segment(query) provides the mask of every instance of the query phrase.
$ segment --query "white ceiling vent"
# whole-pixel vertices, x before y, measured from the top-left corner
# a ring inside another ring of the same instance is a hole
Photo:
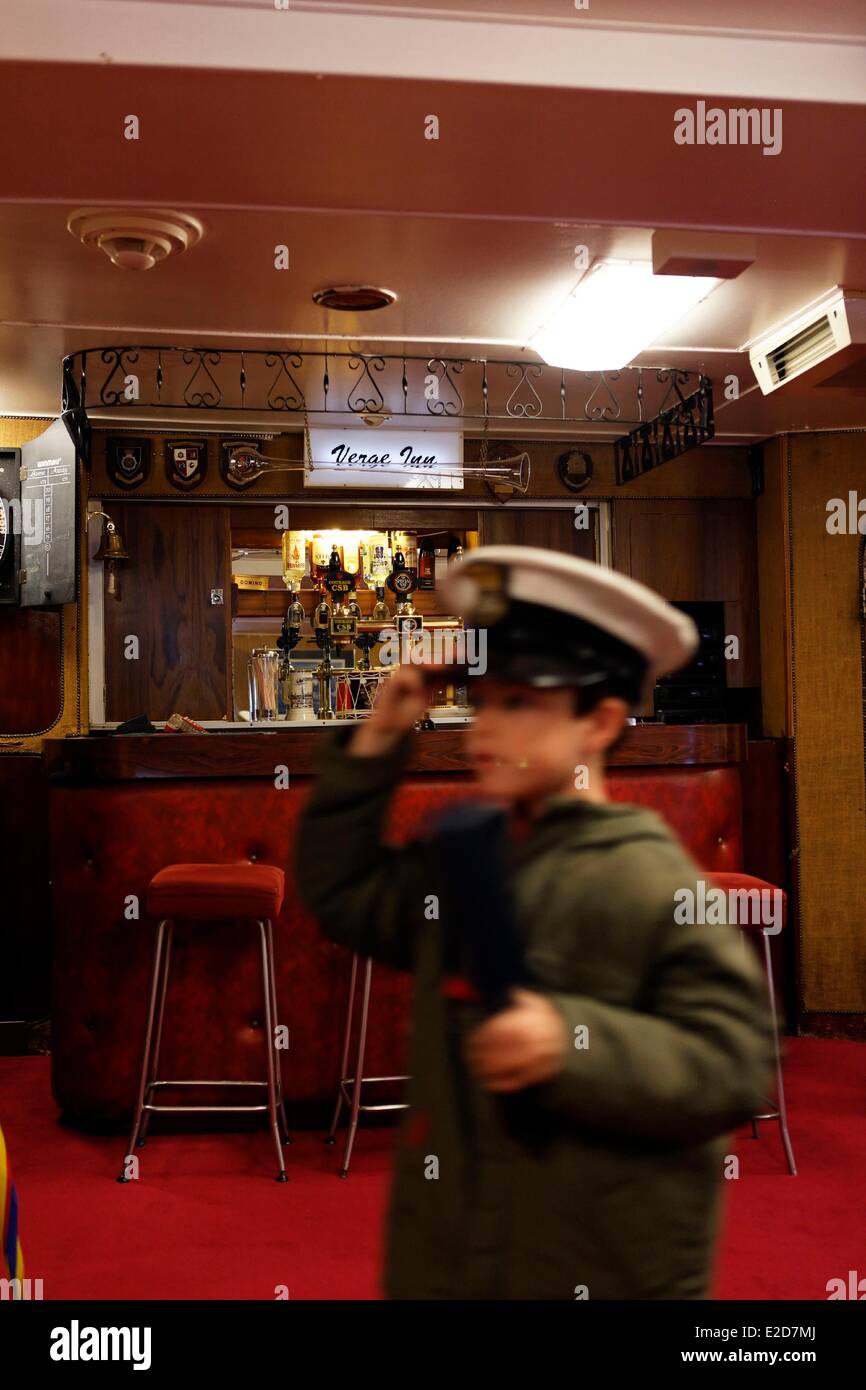
[[[812,385],[828,372],[838,372],[840,363],[837,359],[823,372],[819,370],[822,364],[848,349],[860,353],[866,340],[866,297],[862,291],[844,290],[837,286],[819,301],[755,341],[749,348],[750,361],[762,393],[769,394],[808,372],[812,375]]]
[[[146,270],[172,255],[187,250],[199,241],[204,231],[202,224],[188,214],[173,211],[85,208],[71,214],[67,222],[68,230],[85,244],[102,250],[115,265],[128,270]]]

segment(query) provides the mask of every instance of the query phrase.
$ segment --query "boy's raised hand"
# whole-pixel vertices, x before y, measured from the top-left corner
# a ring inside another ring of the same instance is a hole
[[[425,681],[417,667],[401,664],[385,682],[377,698],[373,714],[363,722],[349,743],[348,751],[354,756],[376,756],[390,752],[419,719],[424,716],[429,700],[429,693]]]
[[[473,1030],[467,1044],[467,1061],[479,1084],[488,1091],[498,1093],[515,1092],[553,1079],[563,1067],[568,1040],[565,1022],[556,1008],[542,995],[522,989],[512,991],[512,1004]]]

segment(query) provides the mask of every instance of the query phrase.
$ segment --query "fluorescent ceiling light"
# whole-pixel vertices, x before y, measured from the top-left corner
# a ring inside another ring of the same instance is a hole
[[[601,260],[592,267],[544,325],[531,337],[530,344],[548,365],[583,371],[616,370],[624,367],[672,327],[720,282],[714,277],[654,275],[651,261]]]

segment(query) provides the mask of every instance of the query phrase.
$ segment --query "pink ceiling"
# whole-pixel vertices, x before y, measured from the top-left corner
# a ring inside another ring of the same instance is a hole
[[[694,27],[712,30],[738,30],[793,34],[866,35],[866,9],[860,0],[834,0],[833,5],[816,5],[813,0],[718,0],[652,0],[608,0],[592,3],[580,13],[566,0],[446,0],[394,0],[390,3],[369,3],[365,0],[291,0],[291,8],[298,11],[385,13],[450,18],[477,18],[602,25],[668,26],[679,29]],[[176,3],[231,8],[260,8],[263,0],[172,0]],[[139,0],[152,5],[157,0]]]
[[[678,146],[673,141],[674,111],[695,98],[653,94],[594,92],[309,76],[20,63],[3,66],[4,109],[20,114],[0,130],[3,200],[32,201],[44,198],[76,204],[121,201],[169,205],[295,207],[611,223],[620,225],[710,227],[860,236],[866,234],[862,173],[866,160],[866,125],[861,108],[784,103],[782,154],[769,158],[754,146]],[[123,140],[122,118],[131,111],[140,117],[141,140]],[[423,119],[432,112],[440,118],[440,140],[423,140]],[[729,104],[707,92],[707,103]]]
[[[861,106],[783,102],[783,150],[777,158],[750,147],[677,146],[673,141],[674,111],[695,102],[696,73],[688,73],[689,96],[453,82],[97,64],[0,63],[6,119],[0,125],[0,411],[46,413],[56,409],[60,357],[76,348],[120,341],[305,341],[317,347],[326,333],[415,346],[472,343],[474,352],[513,357],[574,281],[573,246],[584,241],[593,253],[648,256],[652,231],[663,226],[748,231],[756,234],[757,260],[738,280],[724,286],[641,361],[705,369],[719,381],[729,371],[753,383],[743,344],[838,283],[866,290],[866,203],[862,191],[866,130]],[[143,275],[126,274],[72,240],[64,225],[71,210],[90,204],[177,207],[201,217],[207,234],[195,250]],[[759,437],[779,429],[866,424],[866,399],[852,390],[804,391],[795,382],[765,401],[755,389],[719,415],[728,437]],[[329,320],[311,301],[314,288],[341,279],[383,282],[400,295],[394,308],[360,319]],[[275,280],[271,256],[277,240],[291,246],[292,274]],[[133,112],[140,120],[140,140],[123,140],[123,118]],[[423,139],[425,116],[439,117],[440,140]],[[784,8],[786,26],[803,22],[806,9],[796,4]],[[746,11],[733,4],[715,9],[734,24]],[[748,10],[756,23],[769,13],[757,0]],[[709,19],[710,7],[695,4],[689,17]],[[839,5],[833,21],[847,24],[852,12]],[[615,17],[634,18],[638,7],[621,5]],[[655,20],[664,21],[665,5],[652,5]],[[155,22],[164,6],[151,0]]]

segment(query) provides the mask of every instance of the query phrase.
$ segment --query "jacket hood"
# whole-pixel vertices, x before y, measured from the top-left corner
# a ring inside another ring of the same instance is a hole
[[[651,840],[670,843],[672,836],[664,821],[654,812],[639,806],[616,802],[595,802],[584,798],[556,797],[549,800],[529,838],[530,842],[537,837],[546,837],[546,831],[555,829],[558,843],[578,846],[622,844],[639,840]]]

